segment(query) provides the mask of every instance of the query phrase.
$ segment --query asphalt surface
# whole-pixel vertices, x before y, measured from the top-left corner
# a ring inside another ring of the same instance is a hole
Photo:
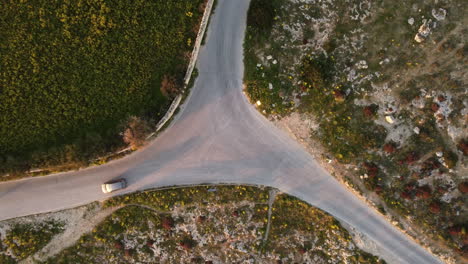
[[[437,258],[409,239],[322,169],[301,146],[265,119],[246,99],[242,92],[243,63],[242,44],[249,0],[220,0],[209,25],[207,42],[201,51],[198,62],[199,76],[188,100],[170,126],[148,146],[122,159],[100,166],[72,172],[8,182],[0,184],[0,220],[21,216],[69,208],[110,197],[101,191],[100,183],[125,176],[129,185],[125,193],[150,188],[175,185],[209,183],[232,183],[255,184],[271,186],[302,199],[328,212],[340,220],[349,224],[370,238],[398,263],[442,263]]]

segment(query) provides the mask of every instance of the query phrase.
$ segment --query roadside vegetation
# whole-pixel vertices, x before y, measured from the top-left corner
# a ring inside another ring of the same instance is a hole
[[[51,240],[53,236],[63,231],[63,224],[55,221],[43,221],[45,222],[29,223],[16,223],[12,226],[5,229],[6,237],[0,237],[0,263],[16,263],[16,261],[22,260],[32,255],[43,247]]]
[[[434,3],[427,1],[413,1],[397,2],[384,0],[332,2],[282,0],[270,1],[252,0],[248,15],[248,23],[244,46],[245,82],[247,92],[252,102],[261,112],[274,121],[286,118],[292,113],[300,113],[304,122],[311,123],[310,138],[321,143],[327,152],[323,155],[331,157],[342,165],[354,186],[363,186],[362,193],[369,196],[375,193],[380,197],[382,212],[400,215],[401,220],[452,250],[451,256],[466,257],[468,246],[466,221],[468,217],[466,204],[467,182],[467,129],[466,125],[467,107],[465,66],[467,62],[466,33],[467,29],[464,2],[459,0],[447,0]],[[269,13],[262,21],[256,18],[259,13]]]
[[[33,2],[23,1],[10,1],[0,7],[0,47],[2,55],[0,62],[2,73],[0,77],[0,174],[6,174],[0,180],[7,180],[35,168],[50,168],[50,171],[71,169],[87,165],[92,160],[130,144],[133,149],[139,146],[144,135],[164,114],[172,99],[180,90],[204,9],[205,0],[161,1],[156,2],[84,1],[73,2],[61,1],[51,3],[42,0]]]
[[[42,260],[36,259],[40,263],[151,263],[157,261],[171,263],[236,263],[245,262],[266,263],[295,263],[384,263],[383,261],[358,249],[347,231],[330,215],[299,200],[284,194],[276,195],[277,191],[264,187],[228,185],[222,186],[210,185],[204,186],[162,189],[142,192],[112,198],[101,205],[101,210],[115,208],[113,212],[84,235],[73,246],[63,249],[56,256],[42,256]],[[3,250],[0,254],[12,264],[21,259],[9,250]],[[80,218],[71,220],[77,214],[71,211],[66,214],[62,213],[61,218],[67,221],[80,222]],[[68,223],[67,228],[73,229],[76,225]],[[28,234],[15,232],[15,236],[23,236]],[[267,237],[267,226],[270,221],[270,232]],[[51,213],[48,217],[53,218],[59,213]],[[4,230],[9,238],[11,231]],[[94,213],[101,211],[93,209]]]

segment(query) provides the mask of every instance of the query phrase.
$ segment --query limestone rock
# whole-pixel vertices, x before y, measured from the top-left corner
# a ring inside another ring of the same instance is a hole
[[[420,43],[424,41],[429,35],[431,33],[431,29],[432,21],[431,19],[427,20],[424,20],[422,25],[420,27],[417,34],[416,34],[415,38],[414,38],[416,42]]]
[[[432,9],[432,15],[437,21],[441,21],[445,19],[446,17],[447,11],[444,9],[440,8],[438,9]]]

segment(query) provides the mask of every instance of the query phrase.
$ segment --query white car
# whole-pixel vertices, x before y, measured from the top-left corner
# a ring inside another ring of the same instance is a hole
[[[101,185],[103,193],[108,193],[122,189],[126,188],[127,187],[127,183],[125,179],[121,178],[123,179],[119,179],[107,182]]]

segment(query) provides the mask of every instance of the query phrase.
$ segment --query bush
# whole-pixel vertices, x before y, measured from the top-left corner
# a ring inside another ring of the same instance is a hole
[[[247,24],[258,34],[264,37],[269,36],[271,31],[274,24],[274,19],[276,15],[276,11],[275,9],[278,5],[280,1],[274,0],[252,0],[248,11],[247,20]]]
[[[123,135],[123,139],[125,143],[129,145],[132,149],[136,149],[142,146],[144,143],[148,133],[150,131],[150,127],[147,121],[141,119],[133,116],[134,117],[130,117],[127,123],[127,127],[124,132]]]

